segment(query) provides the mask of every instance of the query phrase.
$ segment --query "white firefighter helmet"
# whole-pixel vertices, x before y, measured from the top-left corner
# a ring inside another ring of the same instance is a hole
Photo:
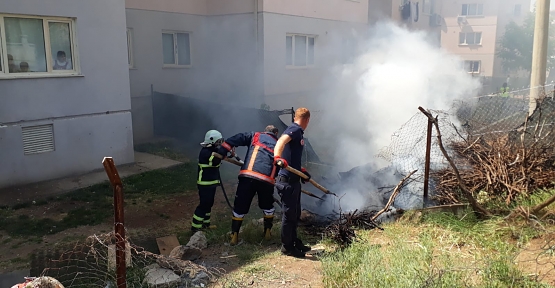
[[[223,142],[223,137],[221,133],[219,131],[215,130],[209,130],[205,135],[204,143],[203,141],[201,144],[202,146],[209,147],[212,145],[214,145],[219,144]]]

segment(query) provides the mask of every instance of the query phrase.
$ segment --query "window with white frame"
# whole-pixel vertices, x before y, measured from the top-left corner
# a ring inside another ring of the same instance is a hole
[[[481,61],[471,60],[466,60],[468,61],[464,61],[464,68],[466,72],[473,74],[479,74],[480,72]]]
[[[23,15],[0,14],[0,77],[49,76],[54,75],[75,74],[77,70],[74,31],[74,19],[57,17],[43,17]]]
[[[422,13],[426,15],[431,15],[433,12],[433,5],[432,1],[434,0],[423,0],[422,5]]]
[[[286,66],[293,67],[305,67],[314,65],[314,55],[315,37],[313,36],[293,34],[286,34]]]
[[[459,35],[459,45],[481,45],[482,36],[482,32],[460,32]]]
[[[133,40],[132,42],[133,36],[133,32],[132,28],[127,28],[127,41],[128,59],[128,64],[129,68],[133,68],[134,67],[133,54]]]
[[[461,15],[464,16],[483,16],[483,4],[481,3],[474,3],[470,4],[462,4],[462,8]]]
[[[184,32],[162,32],[163,48],[163,63],[165,67],[186,67],[191,66],[191,56],[190,33]]]

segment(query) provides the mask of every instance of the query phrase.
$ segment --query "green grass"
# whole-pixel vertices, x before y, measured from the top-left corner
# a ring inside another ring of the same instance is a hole
[[[384,226],[385,231],[359,231],[359,239],[347,248],[326,254],[322,259],[325,287],[548,287],[524,276],[513,262],[519,246],[534,237],[538,236],[539,232],[521,227],[511,227],[497,219],[486,221],[477,221],[469,211],[462,219],[452,214],[442,213],[424,214],[417,223],[401,221]]]
[[[177,146],[170,141],[160,141],[162,142],[147,143],[136,145],[134,148],[135,151],[157,155],[166,158],[178,161],[185,162],[189,161],[189,159],[185,153],[185,151],[181,151],[174,146]]]
[[[82,207],[67,210],[67,214],[59,221],[47,218],[32,218],[24,214],[15,216],[13,211],[32,208],[32,205],[46,205],[45,201],[23,203],[0,209],[0,230],[4,230],[11,236],[17,237],[40,236],[57,233],[72,228],[85,225],[97,225],[102,223],[113,216],[113,190],[109,183],[105,182],[48,199],[52,202],[64,202],[69,208],[78,204]],[[125,197],[128,205],[139,199],[151,200],[159,197],[196,190],[196,163],[185,163],[166,169],[150,171],[128,177],[123,179]]]

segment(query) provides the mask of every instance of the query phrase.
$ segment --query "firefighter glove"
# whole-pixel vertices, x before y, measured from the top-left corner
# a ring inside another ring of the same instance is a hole
[[[309,179],[303,179],[301,176],[301,181],[304,185],[307,182],[311,179],[311,175],[310,174],[306,169],[307,168],[302,167],[301,170],[301,172],[305,174],[308,178]]]
[[[274,165],[278,166],[282,168],[284,168],[288,167],[288,165],[287,161],[283,158],[282,158],[279,156],[274,156]],[[279,164],[280,162],[281,164],[281,165]]]

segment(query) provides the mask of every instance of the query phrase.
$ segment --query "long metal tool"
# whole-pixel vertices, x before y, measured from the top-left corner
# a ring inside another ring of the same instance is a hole
[[[324,201],[324,199],[318,196],[317,196],[310,192],[303,189],[301,189],[301,192],[307,195],[321,200]]]
[[[232,158],[224,158],[221,154],[214,152],[213,151],[212,155],[223,160],[236,165],[239,166],[241,166],[245,163],[241,160],[237,160]],[[324,199],[315,195],[312,193],[305,190],[301,190],[301,192],[309,196],[319,199],[323,201]],[[278,200],[274,198],[275,201],[281,206],[281,205]],[[328,193],[334,195],[336,195],[332,193]],[[304,173],[300,172],[301,173],[304,175]]]
[[[309,180],[309,177],[302,172],[293,168],[289,166],[288,166],[284,168],[286,169],[286,170],[294,174],[295,174],[305,180],[307,180],[314,186],[326,194],[330,194],[336,196],[337,198],[337,195],[326,188],[322,186],[312,179]],[[283,162],[279,160],[277,164],[282,167],[283,167]]]
[[[226,157],[224,158],[221,154],[214,152],[212,152],[212,156],[216,157],[223,160],[224,161],[234,164],[238,166],[240,166],[244,165],[244,162],[241,160],[236,158],[232,158]]]

